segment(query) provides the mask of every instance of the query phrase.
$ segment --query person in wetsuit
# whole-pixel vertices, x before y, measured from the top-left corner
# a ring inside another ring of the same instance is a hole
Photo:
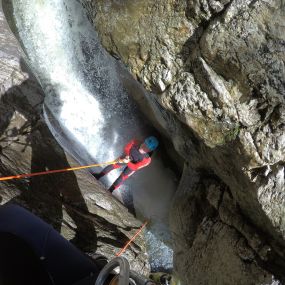
[[[112,193],[115,190],[120,187],[121,184],[137,171],[142,168],[145,167],[151,163],[151,159],[150,155],[158,146],[158,141],[156,137],[150,136],[145,139],[143,143],[140,144],[136,139],[134,139],[127,143],[124,148],[124,154],[118,160],[118,162],[107,166],[101,172],[97,174],[93,172],[93,176],[97,179],[99,179],[114,169],[123,168],[123,170],[120,175],[110,187],[108,190]]]

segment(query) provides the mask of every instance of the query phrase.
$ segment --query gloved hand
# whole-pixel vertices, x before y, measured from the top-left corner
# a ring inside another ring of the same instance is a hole
[[[126,163],[130,162],[130,157],[129,156],[125,156],[125,157],[119,159],[119,163]]]

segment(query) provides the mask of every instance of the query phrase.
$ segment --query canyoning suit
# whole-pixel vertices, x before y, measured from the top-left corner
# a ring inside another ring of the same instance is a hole
[[[121,174],[120,175],[111,186],[109,189],[110,192],[112,192],[116,189],[126,180],[133,174],[138,170],[150,164],[151,160],[149,153],[142,153],[139,151],[140,145],[138,141],[136,140],[132,140],[126,144],[124,148],[124,154],[119,158],[122,159],[129,155],[130,161],[125,163],[124,162],[120,162],[109,165],[102,170],[99,174],[93,175],[98,179],[99,179],[110,172],[111,171],[115,169],[122,168],[124,168]]]

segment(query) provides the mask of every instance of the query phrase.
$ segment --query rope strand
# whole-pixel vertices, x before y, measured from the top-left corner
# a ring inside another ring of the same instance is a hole
[[[138,235],[140,234],[143,229],[148,223],[148,221],[145,221],[145,222],[135,234],[126,244],[121,250],[117,253],[116,254],[117,257],[124,253],[128,247],[131,243],[131,242],[135,240]]]
[[[93,164],[84,166],[80,166],[68,168],[54,170],[50,170],[46,171],[32,173],[24,174],[9,176],[4,177],[0,177],[0,181],[4,181],[14,179],[19,179],[37,176],[51,174],[56,173],[60,173],[64,172],[73,171],[90,168],[99,166],[113,164],[117,162],[117,160],[112,161],[98,164]]]

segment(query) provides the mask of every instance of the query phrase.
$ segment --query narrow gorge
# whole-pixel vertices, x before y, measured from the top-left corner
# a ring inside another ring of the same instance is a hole
[[[0,15],[0,107],[1,111],[0,130],[0,171],[3,176],[61,168],[94,161],[106,161],[118,154],[123,141],[137,133],[142,137],[151,130],[160,136],[162,148],[152,167],[131,180],[117,196],[111,197],[88,171],[69,173],[1,183],[1,204],[13,201],[29,209],[51,224],[65,237],[91,256],[96,252],[111,258],[134,233],[141,224],[116,198],[124,202],[132,199],[138,215],[154,217],[153,228],[154,237],[140,236],[125,254],[133,269],[147,275],[151,271],[170,271],[181,280],[181,285],[212,284],[285,284],[285,132],[285,32],[285,0],[80,0],[76,1],[52,0],[61,10],[53,10],[54,20],[47,12],[32,26],[34,15],[50,5],[41,1],[1,1],[9,26],[2,11]],[[81,21],[81,4],[88,17],[88,25]],[[65,15],[68,19],[65,27],[58,19],[62,20]],[[47,32],[62,27],[56,35]],[[151,241],[158,243],[150,250]],[[21,6],[25,2],[26,14]],[[75,101],[73,110],[69,105]]]

